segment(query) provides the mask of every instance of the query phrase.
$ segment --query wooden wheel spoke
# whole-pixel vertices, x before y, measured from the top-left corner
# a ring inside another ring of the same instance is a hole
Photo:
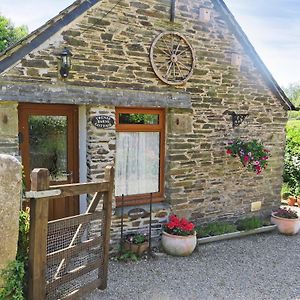
[[[179,71],[180,76],[183,78],[184,78],[183,74],[180,67],[178,63],[176,61],[176,65]]]
[[[177,54],[178,57],[185,53],[185,52],[189,50],[188,48],[185,49],[181,51],[181,52]]]
[[[183,41],[180,39],[175,52],[174,54],[178,56],[180,54],[177,54],[181,43]]]
[[[185,69],[189,71],[190,71],[190,68],[189,68],[182,63],[183,62],[177,61],[178,63],[179,64]]]
[[[165,66],[169,66],[167,65],[171,62],[169,61],[164,63],[157,69],[160,70]]]
[[[176,78],[176,63],[173,63],[173,74],[175,80]]]
[[[166,47],[169,51],[169,53],[167,54],[171,55],[172,53],[171,49],[170,48],[167,44],[165,40],[163,38],[162,40],[164,43]]]
[[[162,49],[159,47],[156,48],[161,51],[163,53],[169,56],[171,54],[169,53],[163,49]]]
[[[164,77],[167,78],[168,78],[169,74],[170,74],[171,68],[173,64],[173,62],[170,62],[170,64],[166,73]]]

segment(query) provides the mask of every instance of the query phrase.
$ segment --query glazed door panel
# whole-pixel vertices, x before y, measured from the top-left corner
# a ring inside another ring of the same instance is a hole
[[[78,127],[77,123],[78,115],[76,106],[70,105],[25,104],[19,104],[19,111],[20,150],[25,174],[26,184],[26,188],[30,190],[30,172],[35,168],[46,168],[50,171],[51,185],[71,183],[78,182]],[[74,199],[70,197],[64,199],[54,199],[49,201],[49,219],[51,220],[73,215],[79,213],[79,209],[78,196]]]

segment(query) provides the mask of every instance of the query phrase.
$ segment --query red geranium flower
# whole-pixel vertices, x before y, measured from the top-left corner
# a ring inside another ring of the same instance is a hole
[[[166,232],[171,234],[183,236],[192,235],[194,234],[194,229],[195,225],[191,222],[189,222],[186,218],[182,218],[180,219],[176,216],[175,215],[171,215],[169,219],[170,220],[166,225],[165,223],[164,229]]]

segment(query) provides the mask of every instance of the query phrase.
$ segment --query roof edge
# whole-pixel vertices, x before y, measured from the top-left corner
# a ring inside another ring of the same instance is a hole
[[[12,53],[0,61],[0,74],[2,73],[15,64],[32,51],[38,47],[48,39],[55,34],[64,27],[69,24],[101,0],[84,0],[82,1],[78,0],[62,11],[43,25],[28,35],[26,37],[10,47],[0,54],[5,55],[11,51]],[[31,39],[33,39],[15,51],[12,50],[22,43]],[[72,9],[73,5],[75,7]]]
[[[249,40],[247,36],[223,0],[214,0],[229,22],[233,31],[238,38],[238,39],[242,44],[245,47],[249,50],[249,54],[256,64],[264,76],[269,82],[274,91],[277,95],[283,106],[288,110],[296,110],[296,108],[286,95],[272,75],[256,51],[254,47]]]

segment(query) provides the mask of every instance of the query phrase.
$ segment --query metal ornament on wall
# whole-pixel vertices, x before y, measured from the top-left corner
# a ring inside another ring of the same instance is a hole
[[[232,124],[233,128],[237,127],[242,124],[245,119],[249,114],[236,114],[235,112],[231,112],[229,113],[232,117]]]
[[[167,84],[172,85],[180,85],[185,83],[189,80],[193,73],[193,70],[195,66],[195,56],[194,51],[191,45],[188,41],[181,33],[168,31],[159,34],[154,40],[150,48],[150,62],[153,69],[158,78]]]

